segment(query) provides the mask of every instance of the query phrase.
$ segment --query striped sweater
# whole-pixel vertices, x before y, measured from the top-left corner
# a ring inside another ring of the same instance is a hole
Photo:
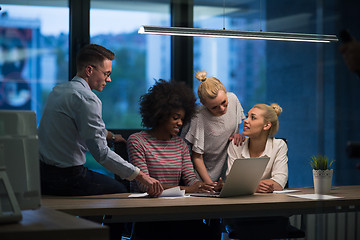
[[[130,162],[144,173],[160,181],[161,184],[172,185],[179,185],[181,179],[185,185],[191,185],[197,181],[199,181],[196,177],[190,156],[188,147],[182,138],[178,136],[173,137],[167,141],[159,140],[152,136],[147,131],[142,131],[131,135],[127,141],[127,148]],[[137,181],[131,183],[131,192],[146,192],[146,187]]]

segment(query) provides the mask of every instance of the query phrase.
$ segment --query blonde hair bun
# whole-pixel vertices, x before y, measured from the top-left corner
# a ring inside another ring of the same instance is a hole
[[[282,109],[277,103],[272,103],[270,106],[273,108],[277,115],[278,117],[282,112],[283,110]]]
[[[200,81],[202,82],[206,80],[207,76],[207,72],[205,71],[199,71],[195,74],[195,78],[196,78]]]

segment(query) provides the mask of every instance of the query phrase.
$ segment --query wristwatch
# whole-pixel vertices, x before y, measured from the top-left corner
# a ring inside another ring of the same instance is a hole
[[[115,135],[116,134],[112,133],[112,138],[111,136],[112,141],[115,141]]]

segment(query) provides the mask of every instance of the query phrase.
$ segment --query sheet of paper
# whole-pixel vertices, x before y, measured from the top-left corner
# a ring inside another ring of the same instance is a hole
[[[164,190],[162,193],[159,197],[160,198],[173,198],[184,197],[188,197],[185,194],[185,190],[181,190],[179,186],[176,187]],[[136,194],[131,194],[128,196],[134,198],[139,197],[147,197],[149,196],[148,193],[140,193]]]
[[[315,194],[288,194],[288,196],[290,196],[294,197],[310,199],[315,200],[325,200],[329,199],[344,198],[342,197],[329,195]]]
[[[300,190],[296,190],[284,189],[285,190],[277,191],[273,191],[273,193],[289,193],[296,192],[300,192]]]
[[[132,198],[136,198],[147,197],[149,196],[148,193],[133,193],[135,194],[130,194],[128,197]]]
[[[161,193],[160,197],[184,197],[185,195],[185,190],[181,190],[179,186],[176,187],[164,190],[162,194]]]

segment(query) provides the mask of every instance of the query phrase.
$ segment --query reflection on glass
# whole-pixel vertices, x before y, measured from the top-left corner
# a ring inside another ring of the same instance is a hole
[[[139,98],[146,92],[149,87],[153,85],[155,79],[170,80],[170,37],[152,36],[144,36],[136,33],[141,25],[151,25],[170,26],[169,4],[165,4],[137,2],[116,2],[98,1],[92,0],[90,14],[90,33],[91,43],[99,44],[111,50],[115,53],[115,59],[112,66],[111,83],[106,86],[102,92],[95,92],[101,100],[103,104],[103,119],[108,129],[137,129],[141,128],[141,118],[139,112]],[[94,160],[92,156],[88,153],[86,166],[89,168],[109,175],[114,175],[104,168]]]
[[[248,109],[255,104],[259,102],[263,102],[265,98],[266,77],[265,73],[266,65],[265,59],[266,49],[266,42],[261,40],[224,39],[219,38],[194,37],[194,72],[202,70],[206,70],[209,76],[215,76],[224,84],[227,90],[236,94],[244,109]],[[244,4],[233,4],[232,7],[227,8],[225,13],[222,5],[217,7],[194,6],[194,27],[198,28],[219,29],[253,31],[258,27],[259,17],[259,12],[250,8],[244,8]],[[196,91],[200,82],[194,79],[194,90]]]
[[[68,71],[68,57],[69,11],[67,7],[67,1],[61,0],[51,2],[53,7],[45,6],[31,6],[32,1],[28,1],[28,5],[13,5],[1,4],[0,28],[0,109],[5,109],[30,110],[37,112],[37,120],[40,120],[43,107],[47,96],[53,86],[60,82],[67,81]]]
[[[136,33],[141,25],[155,25],[170,26],[169,4],[131,2],[131,3],[121,2],[91,1],[90,22],[90,34],[91,42],[102,45],[113,51],[116,56],[113,66],[111,78],[112,82],[100,93],[96,92],[103,104],[103,118],[107,128],[126,129],[136,129],[141,128],[141,121],[138,104],[140,96],[146,92],[149,87],[153,85],[155,79],[170,80],[170,37],[152,36],[144,36]]]

